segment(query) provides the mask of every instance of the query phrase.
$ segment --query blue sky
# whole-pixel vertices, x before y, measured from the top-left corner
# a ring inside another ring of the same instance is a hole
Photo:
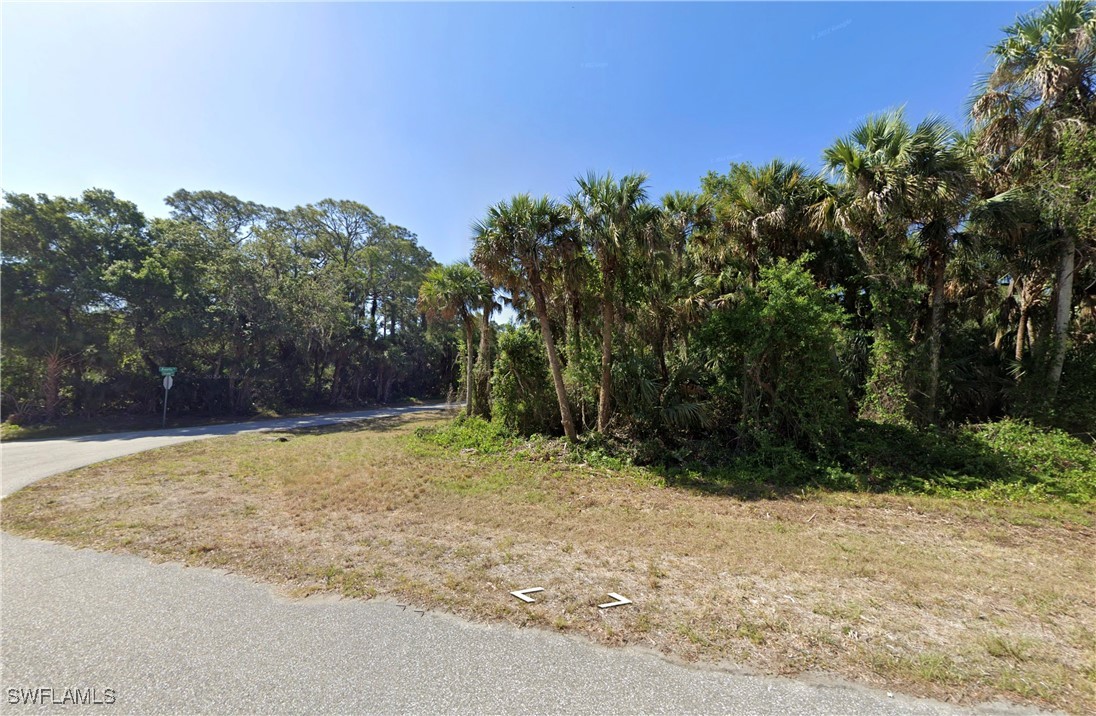
[[[1018,14],[1039,6],[1033,3],[575,4],[22,4],[6,2],[3,8],[2,184],[5,191],[74,195],[91,186],[107,187],[153,216],[167,215],[161,199],[178,188],[222,190],[258,202],[287,208],[329,197],[359,200],[389,220],[407,227],[443,262],[467,256],[469,225],[490,204],[520,191],[564,196],[586,170],[647,171],[654,197],[675,189],[696,189],[703,174],[732,162],[796,158],[816,167],[822,149],[868,114],[904,104],[913,120],[938,112],[961,124],[972,82],[987,69],[986,52]]]

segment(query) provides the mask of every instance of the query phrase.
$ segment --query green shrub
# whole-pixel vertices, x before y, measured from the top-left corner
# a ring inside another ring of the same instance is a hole
[[[1006,492],[1004,485],[1012,485],[1012,491],[1019,495],[1036,497],[1049,496],[1062,498],[1072,502],[1084,502],[1096,500],[1096,446],[1078,439],[1059,429],[1043,429],[1025,421],[1006,420],[967,428],[966,432],[1008,461],[1011,471],[1006,480],[998,480],[996,490]]]
[[[907,427],[861,422],[849,435],[838,465],[865,489],[936,494],[966,494],[970,496],[1011,499],[1060,499],[1081,504],[1096,499],[1096,450],[1090,445],[1059,430],[1045,430],[1023,421],[1005,420],[1000,422],[969,426],[955,431],[917,430]]]
[[[416,436],[428,442],[451,450],[455,452],[467,450],[486,455],[503,453],[511,448],[511,439],[505,428],[496,422],[488,421],[476,416],[461,416],[442,426],[421,428],[416,431]]]
[[[535,433],[556,434],[561,433],[560,413],[542,341],[538,333],[527,325],[519,327],[505,327],[498,335],[498,353],[491,382],[492,416],[508,429],[522,435],[530,435]]]
[[[1091,439],[1096,439],[1096,340],[1090,340],[1071,347],[1064,366],[1061,384],[1052,411],[1045,423],[1072,433],[1082,434]]]
[[[784,440],[815,452],[824,452],[838,440],[848,414],[848,401],[837,358],[837,348],[842,344],[841,327],[845,319],[842,309],[834,301],[830,292],[818,288],[804,264],[808,257],[792,262],[781,259],[774,265],[762,268],[756,288],[745,288],[728,309],[714,312],[701,332],[700,347],[717,382],[712,391],[718,401],[712,414],[736,421],[735,430],[755,444],[770,438]]]

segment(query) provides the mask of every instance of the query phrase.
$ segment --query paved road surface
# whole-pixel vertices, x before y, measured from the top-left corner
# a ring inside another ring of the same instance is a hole
[[[639,650],[606,648],[538,630],[476,625],[437,613],[421,615],[386,602],[280,599],[269,588],[225,573],[67,547],[3,534],[0,544],[0,712],[34,714],[58,711],[102,713],[557,713],[940,714],[971,713],[947,705],[833,682],[782,679],[684,667]],[[42,441],[46,455],[12,453],[4,446],[5,488],[29,482],[53,466],[61,469],[162,444],[257,428],[251,424],[162,434]],[[116,701],[112,706],[59,707],[9,703],[36,688],[50,688],[59,701],[67,688],[94,689],[101,700],[110,688]],[[1028,712],[1002,705],[980,707],[979,713],[1015,714]],[[87,451],[88,442],[101,448]]]
[[[91,688],[116,690],[115,707],[80,707],[98,713],[548,713],[957,714],[947,705],[857,688],[686,668],[636,650],[611,650],[542,631],[478,625],[430,612],[424,616],[385,602],[282,600],[260,585],[212,570],[153,564],[140,558],[99,553],[3,535],[2,688],[4,713],[42,713],[41,707],[7,704],[10,688]]]
[[[4,497],[26,485],[48,476],[98,462],[159,447],[201,439],[263,430],[311,427],[336,424],[425,410],[445,409],[446,404],[437,404],[351,412],[309,417],[286,418],[238,423],[162,430],[106,434],[60,439],[16,441],[0,444],[0,497]]]

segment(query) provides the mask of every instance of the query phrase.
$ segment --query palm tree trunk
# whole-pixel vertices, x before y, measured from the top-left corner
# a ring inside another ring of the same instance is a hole
[[[1016,333],[1015,359],[1018,363],[1023,360],[1024,346],[1026,335],[1026,330],[1028,322],[1028,318],[1029,306],[1022,292],[1021,291],[1020,302],[1020,313],[1018,325]]]
[[[569,343],[571,359],[577,361],[581,352],[581,307],[577,292],[571,290],[571,304],[570,308],[572,332]]]
[[[491,331],[490,318],[493,306],[493,298],[485,302],[481,319],[480,345],[477,360],[482,360],[489,364],[490,360],[490,341]]]
[[[473,365],[473,346],[474,328],[470,317],[466,317],[463,321],[464,325],[466,342],[465,381],[465,412],[466,416],[470,416],[472,412],[472,405],[473,399],[472,395]]]
[[[573,320],[573,315],[571,307],[572,303],[571,295],[569,291],[565,291],[563,295],[564,301],[564,349],[568,359],[569,364],[575,362],[574,343],[573,338],[576,327]]]
[[[566,437],[572,441],[576,440],[577,436],[562,375],[562,368],[551,331],[543,290],[543,285],[533,284],[532,291],[537,315],[546,349],[558,402],[561,416],[561,421]]]
[[[54,350],[46,355],[45,364],[46,368],[43,388],[46,418],[52,420],[57,418],[61,401],[60,394],[61,383],[63,370],[66,362],[60,351]]]
[[[1075,239],[1068,231],[1063,233],[1062,246],[1059,263],[1059,271],[1057,279],[1057,297],[1054,327],[1054,353],[1048,376],[1048,405],[1053,403],[1059,386],[1068,344],[1072,302],[1072,289],[1074,274]]]
[[[602,342],[601,373],[598,412],[598,432],[603,433],[607,430],[610,417],[611,383],[611,362],[612,340],[614,317],[614,309],[611,298],[603,297],[602,302]]]
[[[668,368],[666,360],[667,331],[665,320],[660,314],[657,320],[657,341],[656,350],[662,379],[664,384],[668,384],[669,379]]]
[[[933,283],[931,300],[930,331],[930,380],[928,392],[928,411],[930,421],[935,422],[940,379],[940,362],[945,294],[946,264],[946,256],[941,247],[937,247],[934,253],[932,264],[933,276]]]
[[[473,372],[475,383],[475,403],[474,412],[485,418],[490,418],[490,400],[489,391],[491,371],[491,362],[490,349],[491,335],[490,318],[493,307],[493,296],[485,301],[481,318],[479,350],[476,359],[476,366]]]

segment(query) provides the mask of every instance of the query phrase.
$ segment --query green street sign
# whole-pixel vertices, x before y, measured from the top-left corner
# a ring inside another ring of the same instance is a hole
[[[161,376],[171,376],[175,375],[177,371],[177,367],[160,367],[159,370]]]

